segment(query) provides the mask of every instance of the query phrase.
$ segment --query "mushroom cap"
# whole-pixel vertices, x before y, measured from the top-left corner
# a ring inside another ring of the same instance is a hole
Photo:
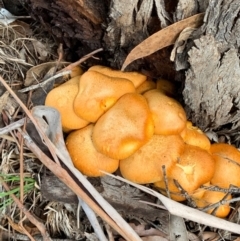
[[[82,75],[84,72],[80,66],[76,66],[71,69],[71,73],[70,74],[71,78]]]
[[[180,156],[184,149],[184,143],[181,137],[177,135],[166,136],[162,135],[153,135],[151,139],[148,142],[129,157],[120,161],[120,170],[123,177],[133,182],[143,184],[156,182],[162,180],[163,178],[162,166],[165,165],[166,172],[168,173],[169,170],[177,160],[178,157]]]
[[[111,77],[124,78],[129,80],[133,83],[136,88],[142,84],[143,82],[147,80],[147,76],[144,75],[137,72],[125,72],[118,70],[114,70],[108,67],[99,65],[95,65],[88,69],[91,71],[94,71],[99,72],[103,74]]]
[[[163,79],[158,79],[156,83],[156,89],[160,90],[162,93],[168,96],[175,96],[176,92],[176,88],[175,84],[171,81]]]
[[[142,94],[150,90],[155,89],[156,89],[156,83],[154,81],[150,80],[145,80],[147,81],[144,81],[141,85],[136,88],[136,92],[140,94]]]
[[[51,90],[48,94],[46,98],[45,103],[46,106],[50,106],[56,108],[60,113],[61,117],[62,127],[65,132],[67,132],[71,130],[78,129],[82,128],[88,125],[89,122],[83,119],[76,115],[73,108],[73,102],[78,92],[78,85],[80,78],[80,76],[76,76],[63,84]]]
[[[62,82],[68,81],[68,80],[73,78],[77,76],[79,76],[79,77],[84,73],[83,69],[79,66],[76,66],[72,68],[70,74],[66,74],[62,76],[61,81],[60,81],[54,84],[62,84]]]
[[[182,195],[180,191],[175,184],[173,179],[171,178],[169,178],[167,179],[168,183],[168,189],[170,193],[170,197],[172,200],[179,201],[183,201],[187,199]],[[158,189],[163,195],[167,196],[167,194],[165,182],[166,181],[162,180],[154,183],[154,187]]]
[[[204,208],[212,204],[218,203],[220,201],[224,198],[225,194],[225,193],[216,191],[206,190],[203,195],[200,199],[194,199],[195,202],[198,208]],[[225,204],[223,205],[219,205],[214,215],[220,218],[225,218],[229,213],[231,209],[229,204]],[[210,214],[215,210],[213,209],[209,209],[207,212]],[[230,200],[232,198],[231,195],[228,195],[226,199],[226,200]]]
[[[107,172],[112,173],[116,171],[119,165],[119,160],[110,158],[102,154],[96,150],[93,144],[92,140],[92,136],[93,124],[91,124],[81,129],[71,132],[68,136],[66,140],[66,146],[73,162],[74,166],[84,174],[90,177],[96,177],[105,175],[100,170]]]
[[[211,180],[211,183],[220,187],[225,188],[229,188],[230,185],[234,185],[238,187],[240,187],[240,175],[239,177],[240,169],[240,153],[237,148],[231,145],[224,143],[216,143],[211,145],[210,152],[211,152],[216,164],[214,174]]]
[[[128,157],[149,141],[152,136],[154,131],[154,127],[152,117],[148,106],[146,101],[144,97],[138,94],[134,93],[130,93],[122,96],[116,103],[116,104],[100,117],[95,126],[93,132],[93,142],[97,150],[102,153],[112,158],[120,159],[124,159]]]
[[[146,99],[148,103],[151,113],[152,113],[155,127],[155,134],[164,135],[175,135],[180,133],[185,128],[187,119],[186,120],[186,115],[184,110],[180,103],[178,102],[174,99],[165,95],[158,90],[154,89],[146,92],[143,95]]]
[[[214,174],[215,168],[215,162],[213,158],[207,151],[195,146],[185,144],[185,150],[179,158],[177,162],[172,168],[168,176],[178,181],[181,186],[186,192],[191,193],[205,183],[209,182],[212,178]]]
[[[121,78],[111,77],[95,71],[86,71],[81,77],[79,84],[79,90],[75,98],[74,103],[74,110],[77,115],[82,118],[90,122],[96,122],[101,115],[114,105],[117,100],[123,95],[127,93],[132,93],[136,91],[134,85],[130,80]]]
[[[186,127],[180,134],[181,137],[183,138],[184,142],[190,145],[197,146],[205,150],[209,151],[211,146],[211,143],[207,136],[197,127],[192,125],[192,122],[188,121],[187,122]]]
[[[200,199],[202,198],[204,194],[207,189],[205,187],[209,187],[211,186],[210,182],[208,182],[204,184],[201,186],[205,186],[203,187],[201,187],[197,189],[192,193],[189,194],[193,200]]]

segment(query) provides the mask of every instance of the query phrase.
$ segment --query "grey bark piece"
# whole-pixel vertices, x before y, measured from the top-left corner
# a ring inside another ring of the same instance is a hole
[[[210,3],[205,16],[205,23],[201,29],[207,34],[212,34],[217,42],[222,43],[222,49],[220,49],[221,52],[225,51],[228,47],[234,46],[235,48],[239,48],[240,38],[240,32],[239,28],[240,24],[239,14],[240,10],[240,5],[238,0],[214,0],[209,2]]]
[[[208,36],[203,36],[198,40],[193,41],[197,47],[194,47],[188,52],[190,67],[186,73],[185,87],[183,92],[184,100],[188,105],[187,107],[188,113],[191,117],[193,122],[197,124],[201,128],[205,129],[208,127],[214,129],[226,124],[234,122],[239,122],[240,118],[239,112],[240,106],[239,100],[240,94],[240,85],[239,81],[240,77],[240,70],[239,61],[236,49],[233,48],[221,55],[218,49],[217,44],[212,35],[206,35]]]
[[[176,10],[173,17],[175,23],[176,22],[192,16],[198,13],[205,12],[208,6],[209,2],[209,0],[179,0],[177,6]]]
[[[240,17],[239,19],[240,7],[239,0],[210,0],[205,16],[203,26],[197,30],[193,32],[185,45],[185,49],[177,52],[175,59],[175,65],[178,70],[186,69],[186,76],[183,93],[183,97],[185,104],[185,108],[189,119],[200,128],[204,130],[213,130],[217,131],[222,129],[234,131],[240,128],[240,105],[239,101],[240,95],[240,70],[239,61],[240,31]]]

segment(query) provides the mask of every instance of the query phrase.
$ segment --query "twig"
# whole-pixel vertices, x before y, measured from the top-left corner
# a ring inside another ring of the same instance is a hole
[[[49,82],[64,75],[70,74],[72,72],[69,70],[67,70],[62,72],[55,74],[57,75],[52,76],[49,78],[45,80],[44,81],[34,85],[32,85],[28,87],[22,89],[17,92],[19,92],[23,93],[28,91],[36,89],[40,87],[42,88]]]
[[[0,135],[3,135],[9,133],[11,131],[21,127],[22,125],[23,127],[26,118],[23,118],[19,120],[6,126],[2,128],[0,128]]]
[[[171,198],[170,191],[169,190],[168,181],[166,173],[166,167],[164,164],[162,167],[163,177],[164,175],[164,181],[166,189],[167,196],[170,200]]]
[[[202,185],[201,188],[205,188],[203,189],[207,190],[220,192],[227,193],[235,193],[239,194],[240,192],[240,188],[235,186],[230,185],[230,187],[228,188],[223,188],[216,186],[206,186]]]
[[[218,202],[207,206],[207,207],[199,209],[199,210],[204,211],[206,211],[210,209],[219,207],[219,205],[223,205],[232,203],[240,201],[240,197],[229,199],[231,200],[226,200],[225,198],[231,193],[229,193],[225,195],[223,199]]]
[[[40,231],[43,238],[43,241],[52,241],[48,234],[44,225],[35,218],[34,217],[24,206],[17,197],[13,194],[9,193],[9,194],[14,201],[22,212],[24,213],[31,223],[35,225],[39,230]],[[10,192],[10,189],[6,182],[0,176],[0,181],[2,184],[4,188],[7,192]]]
[[[20,225],[22,229],[31,241],[37,241],[33,238],[35,237],[31,237],[33,236],[27,231],[22,223],[22,222],[21,220]]]
[[[71,69],[79,65],[84,62],[95,54],[99,52],[103,51],[103,48],[100,48],[86,55],[79,60],[69,65],[58,72],[58,73],[66,70],[73,70]]]

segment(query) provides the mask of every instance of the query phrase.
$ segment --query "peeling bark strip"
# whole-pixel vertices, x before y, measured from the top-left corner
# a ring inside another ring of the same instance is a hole
[[[206,35],[197,40],[194,41],[196,47],[194,47],[188,52],[190,67],[186,73],[185,87],[183,93],[184,99],[193,122],[204,129],[208,127],[215,129],[226,124],[233,123],[237,126],[240,126],[240,104],[239,100],[240,96],[240,70],[238,54],[236,49],[232,48],[221,55],[218,49],[215,39],[210,35]]]
[[[188,115],[196,125],[203,129],[211,129],[218,130],[221,128],[227,128],[228,130],[235,131],[240,128],[240,68],[239,63],[240,29],[240,7],[239,0],[211,0],[205,14],[205,23],[200,30],[197,30],[192,37],[192,41],[189,41],[185,48],[175,61],[176,66],[189,66],[186,72],[185,86],[183,91],[183,95]],[[183,61],[180,64],[179,60]]]

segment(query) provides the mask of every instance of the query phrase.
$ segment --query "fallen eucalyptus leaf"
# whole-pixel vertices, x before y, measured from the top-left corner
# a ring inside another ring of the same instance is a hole
[[[48,73],[51,68],[55,68],[57,63],[55,62],[45,62],[47,63],[40,64],[31,68],[27,71],[26,77],[24,81],[24,85],[27,86],[41,82],[41,80],[45,77],[46,73]],[[59,65],[60,68],[63,67],[69,63],[67,62],[60,62]]]
[[[199,27],[202,23],[204,15],[204,13],[200,13],[188,18],[181,21],[175,23],[155,33],[143,41],[132,50],[127,57],[122,67],[122,71],[131,63],[136,60],[147,56],[163,48],[174,44],[179,35],[184,29],[188,27],[195,28]]]

